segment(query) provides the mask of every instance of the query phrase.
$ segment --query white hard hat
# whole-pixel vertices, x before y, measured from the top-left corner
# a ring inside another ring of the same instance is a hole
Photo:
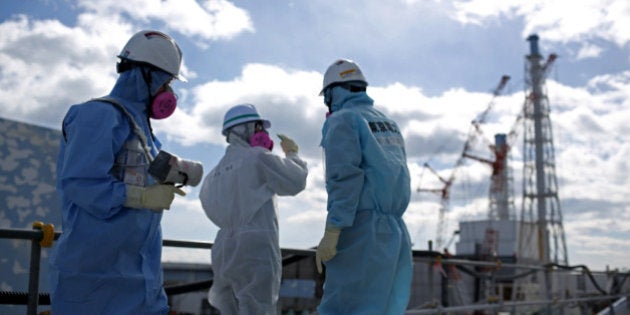
[[[224,136],[227,135],[227,130],[232,127],[240,124],[252,121],[262,121],[265,129],[272,127],[270,121],[261,118],[256,108],[251,104],[241,104],[233,107],[229,109],[226,113],[224,117],[222,133]]]
[[[353,81],[358,81],[363,82],[367,86],[368,83],[358,65],[354,61],[346,59],[339,59],[329,66],[325,73],[323,83],[323,87],[319,95],[323,95],[325,89],[332,84],[337,83]]]
[[[172,37],[161,32],[152,30],[142,30],[131,37],[118,56],[120,59],[137,62],[146,63],[156,67],[172,75],[179,80],[186,82],[186,79],[179,73],[182,59],[182,52]]]

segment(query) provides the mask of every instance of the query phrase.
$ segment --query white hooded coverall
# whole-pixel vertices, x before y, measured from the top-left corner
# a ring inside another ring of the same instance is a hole
[[[239,138],[233,136],[224,156],[218,164],[206,177],[201,188],[200,197],[204,211],[211,221],[220,228],[211,251],[214,280],[208,295],[209,302],[223,314],[275,314],[279,293],[282,269],[279,242],[275,195],[295,195],[304,190],[308,171],[306,164],[296,153],[289,153],[285,159],[264,148],[251,146]]]

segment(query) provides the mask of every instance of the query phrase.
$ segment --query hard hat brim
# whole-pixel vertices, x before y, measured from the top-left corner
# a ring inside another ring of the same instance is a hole
[[[173,77],[177,78],[176,79],[180,81],[185,83],[188,82],[187,77],[186,79],[183,75],[179,74]]]

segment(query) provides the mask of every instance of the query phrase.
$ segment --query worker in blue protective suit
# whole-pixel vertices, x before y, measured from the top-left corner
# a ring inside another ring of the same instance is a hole
[[[204,210],[209,219],[219,227],[211,253],[213,274],[213,283],[208,295],[209,302],[223,314],[260,315],[274,315],[278,313],[277,307],[282,271],[276,201],[276,195],[285,196],[296,195],[305,188],[308,171],[306,163],[298,155],[298,146],[293,140],[283,135],[279,135],[285,158],[272,153],[273,143],[266,130],[272,125],[268,120],[262,119],[252,104],[242,104],[232,107],[225,115],[222,132],[229,144],[223,157],[220,161],[205,178],[199,196]]]
[[[168,314],[169,308],[163,286],[161,263],[162,234],[161,229],[162,210],[170,208],[175,194],[185,195],[183,191],[173,185],[157,183],[148,173],[149,161],[155,156],[161,145],[152,132],[149,118],[165,118],[173,112],[176,100],[169,86],[172,79],[178,78],[182,57],[180,49],[170,36],[156,31],[141,31],[132,36],[119,55],[118,71],[119,76],[110,94],[106,97],[71,106],[63,120],[61,145],[57,165],[57,186],[62,202],[62,235],[56,243],[50,259],[51,314]]]
[[[323,261],[326,268],[322,299],[317,311],[320,315],[335,314],[403,314],[408,304],[412,275],[412,258],[410,238],[402,217],[408,205],[410,196],[410,178],[406,162],[406,154],[403,137],[397,124],[373,107],[373,101],[366,93],[367,82],[357,64],[349,60],[338,60],[327,69],[321,94],[329,110],[322,132],[322,146],[325,152],[325,167],[326,189],[328,194],[326,228],[316,252],[316,265],[321,274]]]

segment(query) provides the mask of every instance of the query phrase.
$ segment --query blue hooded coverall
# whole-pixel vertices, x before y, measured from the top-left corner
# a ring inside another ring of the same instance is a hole
[[[166,314],[169,309],[163,286],[161,263],[162,236],[160,223],[163,213],[146,209],[125,208],[127,183],[146,187],[155,183],[147,173],[148,163],[143,151],[138,147],[138,138],[134,133],[129,120],[122,111],[109,102],[89,101],[69,108],[63,122],[63,133],[57,165],[57,188],[60,193],[62,202],[62,235],[56,243],[50,259],[50,274],[52,314]],[[145,134],[153,157],[161,145],[156,139],[152,138],[147,113],[147,103],[150,98],[149,89],[143,78],[141,67],[137,67],[121,73],[109,96],[122,104]],[[152,93],[172,78],[166,72],[150,71]]]
[[[336,256],[326,263],[326,277],[323,296],[318,311],[321,315],[336,314],[403,314],[408,304],[412,275],[411,243],[407,229],[402,217],[408,205],[410,196],[410,178],[407,166],[404,141],[396,123],[375,109],[371,98],[364,92],[351,92],[336,86],[332,91],[332,113],[323,125],[321,146],[325,149],[326,167],[326,187],[328,195],[327,225],[341,229]]]

